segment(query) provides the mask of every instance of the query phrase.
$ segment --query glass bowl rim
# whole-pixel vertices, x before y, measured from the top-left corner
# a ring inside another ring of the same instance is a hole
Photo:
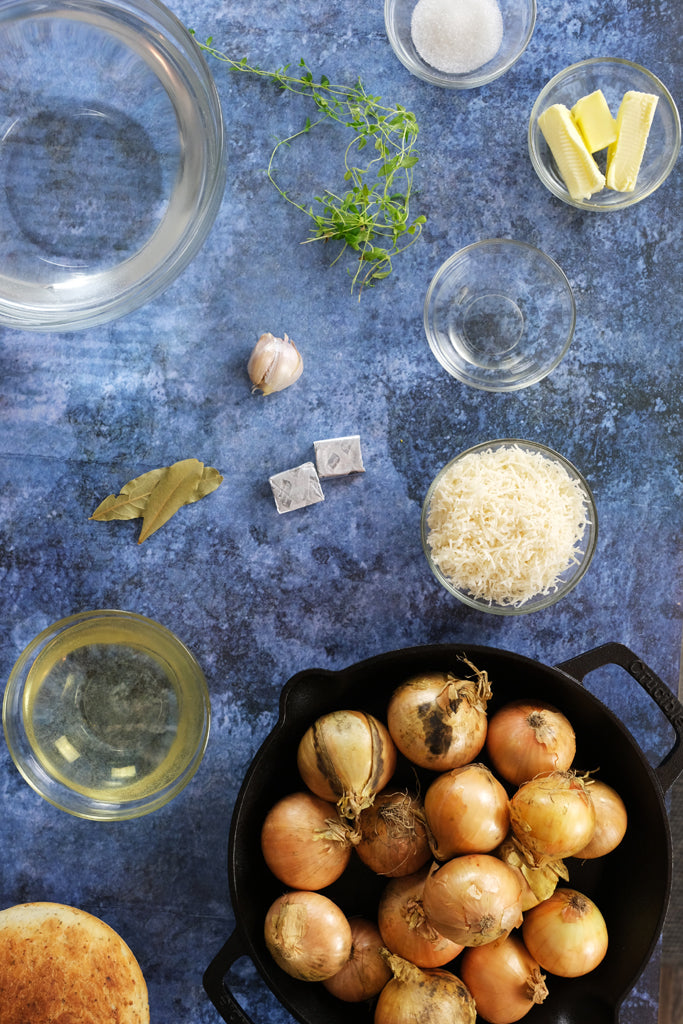
[[[642,65],[627,58],[604,56],[584,59],[567,66],[555,74],[543,87],[534,101],[529,119],[527,135],[529,156],[533,167],[540,181],[556,198],[575,208],[598,213],[606,213],[628,208],[650,196],[666,181],[677,161],[681,146],[681,121],[677,106],[669,90],[657,76]],[[624,200],[602,205],[587,199],[571,199],[566,188],[562,188],[547,172],[545,164],[541,159],[535,141],[538,116],[542,106],[553,89],[565,79],[570,73],[597,65],[615,65],[631,68],[651,81],[665,100],[674,122],[675,142],[666,165],[656,182],[640,194],[624,193]]]
[[[103,821],[121,821],[140,817],[164,806],[182,791],[195,774],[202,760],[208,743],[211,721],[210,695],[203,670],[190,650],[169,628],[145,615],[121,609],[102,608],[82,611],[62,618],[45,627],[25,646],[12,667],[4,691],[2,710],[3,727],[6,743],[13,762],[22,777],[36,793],[57,808],[80,818]],[[202,705],[203,721],[199,742],[180,773],[163,786],[147,796],[122,803],[97,800],[82,794],[59,781],[42,767],[38,770],[26,762],[20,748],[22,743],[31,750],[21,716],[17,714],[27,675],[35,656],[52,640],[84,622],[117,618],[142,624],[151,632],[170,640],[192,670],[193,685]]]
[[[504,616],[527,614],[550,607],[573,590],[586,573],[591,563],[596,549],[598,536],[598,513],[592,489],[582,473],[563,455],[544,443],[517,438],[507,437],[480,442],[461,451],[442,466],[431,481],[422,505],[420,524],[423,552],[432,573],[438,582],[451,594],[468,607],[489,614]],[[537,452],[560,464],[581,485],[588,513],[584,549],[581,559],[571,579],[537,600],[531,598],[520,606],[508,605],[498,605],[474,598],[455,587],[433,562],[428,541],[429,530],[427,520],[431,498],[443,475],[456,463],[469,454],[498,448],[517,446],[529,451]]]
[[[113,24],[121,19],[127,24],[130,17],[137,19],[138,28],[163,41],[165,60],[175,66],[192,69],[192,82],[187,94],[203,127],[204,156],[210,152],[210,160],[202,160],[202,173],[198,175],[194,219],[147,267],[142,256],[165,221],[160,222],[137,250],[104,271],[91,266],[88,273],[94,278],[110,271],[126,277],[112,289],[88,296],[71,305],[43,305],[0,293],[0,326],[33,332],[78,331],[119,319],[147,304],[168,288],[186,269],[202,248],[215,221],[222,203],[227,177],[227,132],[218,90],[209,65],[193,34],[162,0],[76,0],[72,5],[60,2],[55,5],[55,16],[67,12],[78,23],[92,8]],[[0,26],[13,20],[13,7],[22,18],[50,16],[50,6],[41,0],[0,0]],[[126,276],[138,263],[139,268],[131,280]],[[175,110],[175,97],[163,86]]]
[[[559,365],[569,349],[576,329],[577,309],[573,289],[565,272],[553,258],[539,247],[525,241],[509,238],[496,238],[490,237],[470,243],[453,253],[437,268],[429,284],[423,305],[423,324],[428,343],[436,359],[453,378],[471,387],[494,393],[508,393],[530,387],[544,379]],[[445,366],[436,351],[432,340],[434,333],[429,316],[431,303],[436,287],[453,266],[457,260],[476,250],[487,251],[493,244],[512,252],[516,249],[539,258],[558,275],[558,282],[564,289],[569,299],[570,317],[566,338],[552,362],[538,374],[531,379],[520,384],[506,385],[489,385],[473,382],[453,369]]]
[[[514,51],[501,66],[484,73],[480,67],[470,72],[458,74],[443,72],[431,67],[420,57],[419,61],[411,61],[396,44],[396,35],[392,16],[399,0],[384,0],[384,20],[386,34],[392,50],[399,61],[410,73],[429,84],[448,89],[463,90],[478,88],[488,84],[500,77],[512,68],[526,51],[533,36],[537,18],[537,0],[519,0],[529,11],[529,26],[520,47]],[[482,66],[486,68],[492,61]]]

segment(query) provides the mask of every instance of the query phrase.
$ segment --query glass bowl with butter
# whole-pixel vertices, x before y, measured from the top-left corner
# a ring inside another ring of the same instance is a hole
[[[581,473],[561,454],[538,442],[509,438],[483,442],[460,453],[441,469],[427,491],[422,510],[421,531],[423,550],[434,576],[445,589],[472,609],[502,616],[517,615],[541,610],[555,604],[579,583],[591,563],[597,541],[598,517],[591,489]]]
[[[651,195],[668,177],[679,155],[681,140],[681,124],[676,104],[664,84],[653,74],[639,65],[621,58],[592,58],[572,65],[553,77],[536,99],[529,120],[528,143],[531,162],[540,180],[552,194],[567,204],[584,210],[605,211],[624,209]]]
[[[8,748],[18,770],[33,789],[52,804],[76,816],[93,820],[110,821],[136,818],[164,806],[184,788],[196,772],[205,751],[210,727],[210,700],[204,675],[194,657],[175,635],[154,620],[126,611],[105,609],[78,613],[45,628],[26,646],[9,675],[3,702],[3,724]]]
[[[551,257],[528,243],[505,238],[482,240],[459,250],[444,262],[433,277],[425,297],[423,317],[426,337],[433,354],[445,370],[462,383],[491,392],[517,391],[539,382],[557,366],[567,352],[573,336],[576,317],[575,303],[571,287],[564,273]]]
[[[536,18],[536,0],[385,0],[384,15],[387,38],[397,58],[411,74],[433,85],[449,89],[469,89],[484,86],[507,72],[518,60],[526,49],[533,34]]]

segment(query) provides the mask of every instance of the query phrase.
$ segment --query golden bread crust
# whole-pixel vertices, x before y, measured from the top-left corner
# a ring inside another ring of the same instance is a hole
[[[149,1009],[146,983],[136,959],[124,941],[108,924],[84,911],[58,903],[23,903],[0,912],[0,1020],[5,1024],[149,1024]]]

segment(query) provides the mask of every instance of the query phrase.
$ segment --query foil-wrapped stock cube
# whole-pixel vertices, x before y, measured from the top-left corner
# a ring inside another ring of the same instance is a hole
[[[283,513],[308,506],[324,500],[324,497],[316,468],[312,462],[307,462],[298,466],[273,475],[269,479],[278,513]]]
[[[319,440],[314,442],[314,449],[318,474],[322,478],[343,476],[354,473],[361,473],[365,471],[363,462],[359,434],[342,437]]]

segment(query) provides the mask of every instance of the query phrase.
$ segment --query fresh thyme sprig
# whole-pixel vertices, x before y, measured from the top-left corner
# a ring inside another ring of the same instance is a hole
[[[387,106],[366,91],[360,79],[351,87],[332,84],[324,75],[317,82],[303,58],[298,65],[299,75],[290,73],[290,64],[271,72],[249,64],[245,58],[238,61],[214,48],[210,37],[200,48],[235,71],[255,75],[272,82],[281,89],[311,98],[318,111],[317,119],[308,118],[300,130],[277,142],[266,169],[268,178],[282,197],[311,218],[313,223],[308,241],[338,241],[344,244],[334,264],[348,247],[357,254],[357,266],[352,281],[352,289],[362,289],[389,275],[393,269],[393,258],[416,241],[426,220],[422,214],[411,219],[410,206],[414,166],[419,161],[415,146],[419,130],[415,115],[401,105]],[[330,119],[352,130],[353,136],[345,149],[343,179],[349,187],[340,194],[327,189],[308,204],[297,202],[275,179],[275,164],[278,151]],[[368,144],[372,144],[373,153],[364,164],[359,156]]]

